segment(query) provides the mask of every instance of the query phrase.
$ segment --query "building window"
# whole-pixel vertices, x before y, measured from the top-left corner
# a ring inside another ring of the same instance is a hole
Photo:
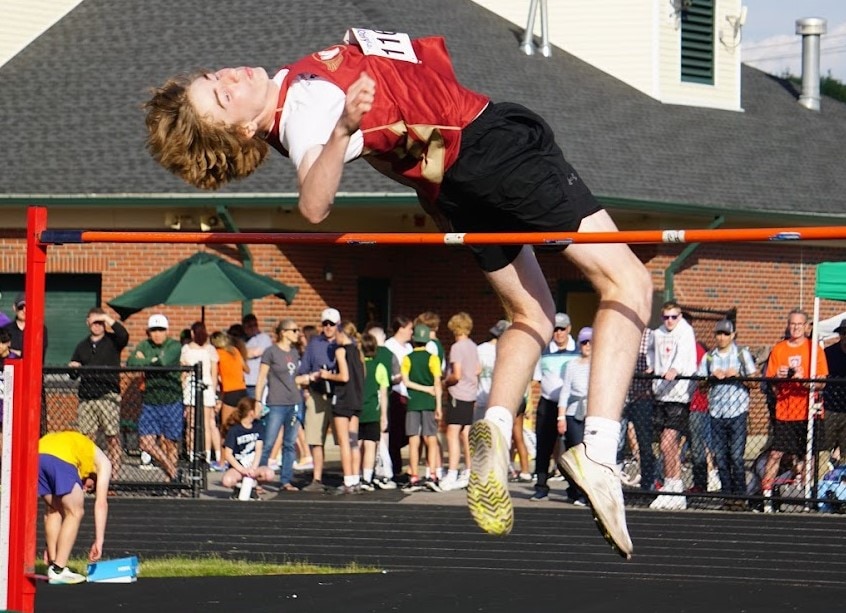
[[[714,84],[714,43],[715,39],[714,14],[714,0],[683,0],[681,12],[681,81],[708,84]]]

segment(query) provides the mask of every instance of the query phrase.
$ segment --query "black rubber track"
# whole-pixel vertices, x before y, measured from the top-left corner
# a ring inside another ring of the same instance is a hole
[[[515,509],[515,528],[509,537],[493,538],[478,531],[465,506],[397,503],[395,494],[377,497],[295,499],[283,496],[271,501],[243,503],[223,500],[118,499],[111,502],[105,557],[140,556],[142,575],[135,585],[38,586],[36,611],[134,612],[175,609],[183,613],[232,609],[259,611],[518,611],[526,613],[552,605],[559,609],[577,606],[579,611],[830,611],[846,609],[846,533],[842,517],[819,515],[763,515],[748,513],[692,512],[672,513],[633,509],[627,514],[636,552],[629,563],[614,555],[598,534],[588,510],[560,504]],[[380,574],[155,580],[143,577],[143,559],[168,555],[202,556],[213,553],[222,557],[274,561],[300,561],[333,566],[355,562],[385,570]],[[92,509],[88,510],[76,554],[90,543]]]

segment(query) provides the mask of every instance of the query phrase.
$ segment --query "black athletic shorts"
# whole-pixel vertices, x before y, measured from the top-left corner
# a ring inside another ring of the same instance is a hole
[[[689,414],[689,404],[676,402],[655,402],[654,409],[654,419],[655,425],[658,430],[671,429],[683,433],[687,432],[688,428]]]
[[[445,174],[437,204],[452,224],[452,229],[457,232],[575,232],[584,218],[603,209],[573,168],[565,159],[550,127],[539,115],[520,105],[511,103],[491,103],[462,133],[461,149],[458,158]],[[470,246],[483,271],[491,272],[503,268],[516,258],[522,247],[517,245]],[[565,246],[555,245],[539,249],[561,251]]]
[[[802,455],[806,452],[807,422],[803,420],[795,421],[785,421],[776,419],[773,423],[772,438],[772,449],[774,450],[797,455]]]
[[[380,422],[369,422],[365,423],[359,423],[359,440],[374,441],[379,441],[381,433],[380,430]]]
[[[470,426],[473,422],[474,401],[458,400],[451,397],[446,412],[448,425]]]
[[[248,390],[244,389],[224,392],[221,398],[222,403],[228,406],[233,407],[237,407],[240,400],[247,396],[247,391]]]

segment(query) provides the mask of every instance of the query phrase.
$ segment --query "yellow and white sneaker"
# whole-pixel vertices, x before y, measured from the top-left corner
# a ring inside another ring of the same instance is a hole
[[[508,487],[508,448],[497,426],[487,418],[473,423],[469,433],[469,442],[471,458],[471,466],[467,490],[467,501],[472,516],[479,527],[489,534],[498,536],[507,535],[512,530],[514,521],[513,507]]]
[[[618,554],[627,559],[631,558],[633,547],[626,524],[624,501],[619,473],[617,469],[599,463],[589,458],[586,454],[584,444],[580,444],[569,449],[560,456],[559,463],[562,468],[588,498],[594,519],[601,534]]]

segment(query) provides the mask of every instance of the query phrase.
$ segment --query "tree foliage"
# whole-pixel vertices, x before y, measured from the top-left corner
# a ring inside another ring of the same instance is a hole
[[[820,91],[821,95],[829,97],[842,102],[846,103],[846,84],[836,79],[829,73],[820,79]],[[797,86],[797,90],[801,88],[802,78],[788,73],[782,76],[786,79]]]

